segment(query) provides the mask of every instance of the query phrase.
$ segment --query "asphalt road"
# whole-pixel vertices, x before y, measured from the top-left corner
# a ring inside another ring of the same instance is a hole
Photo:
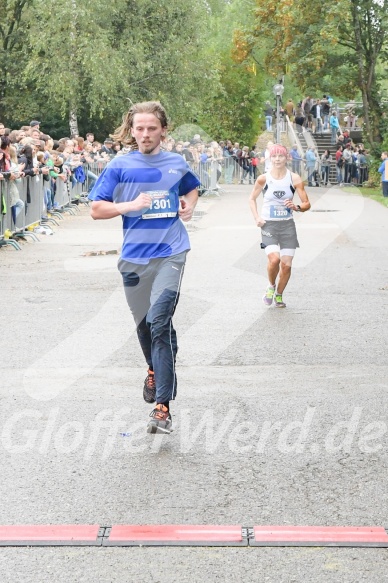
[[[93,222],[84,207],[78,216],[67,216],[51,236],[40,236],[40,243],[24,242],[22,251],[0,248],[1,304],[0,432],[1,489],[0,524],[205,524],[371,526],[388,526],[387,451],[388,417],[387,397],[388,211],[375,202],[337,190],[310,189],[313,211],[296,216],[300,246],[295,259],[291,281],[284,295],[287,309],[266,308],[260,301],[266,287],[265,258],[248,206],[249,186],[232,186],[219,198],[200,199],[195,218],[188,226],[192,242],[179,305],[174,320],[178,333],[178,397],[172,408],[175,431],[169,436],[150,436],[145,433],[149,409],[140,396],[146,371],[116,267],[121,237],[120,221]],[[388,554],[386,549],[296,548],[0,548],[1,583],[123,582],[150,583],[217,581],[326,582],[388,582]]]

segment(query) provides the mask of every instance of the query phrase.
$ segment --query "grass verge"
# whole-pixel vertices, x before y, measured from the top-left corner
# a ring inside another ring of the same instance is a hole
[[[361,194],[365,197],[370,198],[382,204],[383,206],[388,207],[388,197],[383,197],[382,193],[380,188],[353,187],[347,186],[342,188],[343,191],[355,194]]]

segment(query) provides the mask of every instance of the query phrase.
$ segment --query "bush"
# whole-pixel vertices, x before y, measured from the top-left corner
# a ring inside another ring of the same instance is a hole
[[[369,171],[368,180],[364,182],[363,186],[369,188],[377,188],[380,186],[381,182],[381,175],[378,171],[378,165],[374,165],[370,167]]]

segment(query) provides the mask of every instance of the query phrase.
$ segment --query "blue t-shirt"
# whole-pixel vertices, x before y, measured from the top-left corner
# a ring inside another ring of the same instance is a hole
[[[188,234],[178,215],[180,197],[199,187],[200,181],[190,169],[183,157],[177,154],[166,152],[160,152],[155,155],[144,155],[136,150],[127,154],[115,157],[102,172],[89,195],[91,201],[107,201],[117,203],[133,201],[141,193],[149,193],[152,198],[151,208],[123,215],[123,231],[124,237],[121,258],[127,261],[139,264],[147,264],[152,258],[168,257],[190,249]]]
[[[382,174],[382,181],[384,182],[388,182],[388,180],[385,175],[385,165],[388,164],[388,160],[384,160],[378,170],[378,172]]]

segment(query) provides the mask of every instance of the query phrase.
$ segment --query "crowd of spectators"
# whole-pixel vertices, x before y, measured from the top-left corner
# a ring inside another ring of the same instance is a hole
[[[89,192],[92,188],[98,176],[93,172],[93,166],[99,163],[105,164],[121,151],[121,145],[108,138],[102,143],[95,140],[93,133],[87,133],[85,138],[78,136],[64,137],[56,141],[40,130],[40,121],[32,120],[28,126],[23,126],[17,130],[5,129],[4,124],[0,123],[0,180],[8,179],[10,183],[11,205],[14,221],[24,207],[24,203],[18,195],[17,183],[25,176],[43,176],[44,192],[44,213],[41,220],[48,219],[47,214],[57,206],[55,201],[56,185],[58,180],[62,180],[71,188],[77,181],[86,183]],[[27,205],[30,201],[30,196],[27,190]]]
[[[17,183],[22,177],[42,175],[44,187],[44,209],[42,220],[47,219],[48,215],[56,206],[55,196],[57,180],[61,180],[70,188],[78,182],[84,182],[88,193],[97,179],[96,166],[102,167],[114,157],[127,153],[129,149],[107,137],[103,142],[96,141],[93,133],[87,133],[85,138],[78,136],[64,137],[56,141],[40,130],[40,121],[32,120],[29,125],[13,130],[6,128],[0,121],[0,181],[6,179],[10,180],[11,209],[15,221],[25,205],[18,193]],[[338,135],[338,128],[332,120],[336,112],[331,111],[332,99],[326,95],[321,99],[313,99],[309,96],[295,106],[291,98],[282,110],[296,126],[313,133],[332,132],[332,149],[320,154],[313,148],[308,148],[304,155],[300,155],[296,146],[289,152],[289,168],[301,176],[306,169],[309,185],[328,185],[330,169],[335,164],[338,184],[361,184],[368,179],[368,153],[362,144],[354,144],[347,129]],[[262,152],[254,146],[248,146],[230,140],[212,141],[203,140],[197,133],[190,141],[176,140],[171,136],[163,143],[163,149],[182,155],[192,168],[200,177],[204,189],[219,189],[221,174],[225,183],[253,184],[259,174],[269,170],[269,150],[273,142],[269,142]],[[272,129],[273,109],[268,101],[265,107],[267,129]],[[350,127],[355,123],[355,116],[351,107],[348,116]],[[29,203],[29,192],[25,204]]]
[[[217,142],[203,142],[198,134],[192,140],[187,142],[179,141],[169,138],[165,145],[165,149],[182,155],[190,165],[200,176],[205,186],[212,167],[216,166],[218,187],[218,180],[223,173],[224,183],[253,184],[259,174],[268,171],[270,167],[269,151],[274,142],[269,141],[262,151],[255,147],[242,146],[237,142],[233,143],[229,140]],[[307,149],[305,153],[301,155],[296,145],[289,150],[289,169],[302,176],[306,170],[308,186],[328,186],[331,168],[336,168],[336,180],[340,186],[347,184],[355,184],[360,185],[368,179],[369,156],[362,143],[355,145],[346,129],[343,134],[339,135],[333,149],[327,149],[320,155],[317,148],[312,147]]]
[[[355,144],[354,143],[346,130],[338,138],[332,150],[326,149],[320,156],[316,147],[309,147],[304,156],[308,178],[308,186],[314,186],[327,185],[329,181],[330,168],[335,165],[336,173],[335,178],[339,186],[348,185],[361,185],[368,180],[370,161],[369,153],[364,147],[363,143]]]
[[[44,195],[42,221],[47,220],[58,205],[55,199],[58,181],[63,181],[70,190],[77,182],[85,182],[86,191],[90,192],[97,178],[97,167],[100,171],[113,157],[125,154],[130,150],[109,138],[102,142],[96,141],[93,133],[87,133],[85,138],[78,136],[64,137],[56,141],[40,130],[41,123],[37,120],[32,120],[28,126],[23,126],[19,129],[8,129],[0,122],[0,181],[8,180],[10,187],[10,205],[14,222],[25,206],[31,202],[28,182],[26,201],[21,200],[17,186],[21,179],[26,176],[38,176],[42,174]],[[192,168],[200,176],[204,192],[209,188],[220,189],[218,182],[222,174],[227,185],[233,182],[254,184],[261,158],[254,148],[234,143],[228,140],[218,142],[202,140],[198,133],[189,141],[176,141],[170,136],[163,145],[163,149],[182,155]]]
[[[206,141],[202,140],[200,134],[195,134],[190,141],[176,141],[173,137],[169,137],[163,148],[176,153],[182,155],[194,171],[198,173],[202,181],[206,187],[212,171],[216,173],[216,181],[215,188],[219,188],[218,181],[223,173],[225,184],[230,184],[234,182],[241,184],[253,184],[257,177],[257,173],[260,155],[256,151],[254,146],[250,147],[230,140],[212,141]]]
[[[330,133],[333,127],[339,128],[339,121],[338,112],[330,95],[325,94],[320,98],[314,98],[308,95],[302,100],[296,103],[290,98],[285,105],[281,104],[279,113],[281,121],[284,121],[286,114],[294,125],[294,129],[304,132],[309,131],[315,134]],[[343,122],[348,130],[356,130],[358,117],[356,114],[356,105],[354,101],[351,101],[344,106]],[[267,131],[272,131],[272,125],[276,111],[267,100],[263,111],[265,119]],[[337,117],[336,124],[331,117]]]
[[[291,151],[292,165],[293,171],[299,173],[303,167],[307,170],[308,186],[319,185],[325,185],[329,183],[330,168],[335,165],[336,173],[336,180],[340,185],[349,184],[361,185],[368,179],[369,153],[362,143],[354,144],[349,133],[357,128],[358,117],[356,113],[356,105],[354,101],[348,102],[343,109],[343,122],[345,126],[341,127],[339,114],[330,95],[326,94],[321,98],[314,98],[308,95],[301,101],[296,104],[291,98],[280,109],[281,119],[287,115],[293,125],[294,129],[300,137],[307,132],[316,135],[330,134],[331,149],[326,149],[319,155],[318,148],[309,147],[302,157],[295,146]],[[272,131],[272,122],[275,111],[267,101],[263,111],[266,121],[266,129]]]
[[[362,143],[356,144],[352,141],[349,132],[346,130],[337,137],[337,141],[335,145],[336,150],[335,157],[337,173],[337,181],[340,185],[347,184],[354,184],[361,185],[368,180],[368,176],[370,164],[370,154]]]

